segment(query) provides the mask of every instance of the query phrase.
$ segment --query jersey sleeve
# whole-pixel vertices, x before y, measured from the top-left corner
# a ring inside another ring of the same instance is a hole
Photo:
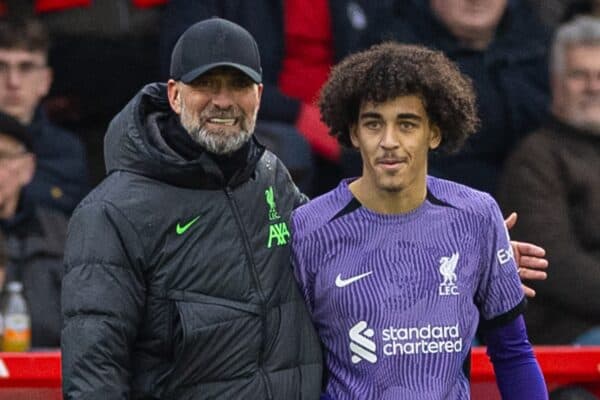
[[[484,341],[487,345],[487,353],[493,364],[498,386],[503,399],[520,399],[537,400],[547,399],[548,395],[544,378],[531,346],[528,340],[523,316],[519,316],[511,322],[487,330]]]
[[[480,271],[480,280],[475,297],[483,322],[508,322],[522,313],[525,302],[520,280],[517,272],[517,268],[512,249],[508,232],[506,228],[499,208],[494,200],[490,196],[487,208],[487,219],[481,225],[482,248]]]

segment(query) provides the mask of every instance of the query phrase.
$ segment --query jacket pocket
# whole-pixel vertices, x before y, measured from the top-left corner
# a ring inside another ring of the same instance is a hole
[[[181,333],[174,336],[173,345],[174,359],[172,368],[169,374],[169,387],[177,388],[246,378],[255,373],[262,335],[261,308],[255,305],[184,291],[173,291],[168,294],[169,299],[175,301],[177,314],[174,331]]]

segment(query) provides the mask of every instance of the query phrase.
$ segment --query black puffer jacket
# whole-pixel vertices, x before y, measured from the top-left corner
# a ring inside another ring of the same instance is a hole
[[[105,150],[108,176],[77,208],[70,223],[66,252],[62,303],[64,322],[62,342],[63,360],[63,389],[65,398],[74,399],[318,399],[322,368],[319,342],[292,275],[289,257],[289,215],[304,198],[293,185],[285,168],[275,156],[253,142],[245,167],[237,171],[227,184],[217,166],[206,152],[195,161],[186,161],[168,147],[160,134],[156,119],[169,111],[164,84],[153,84],[145,87],[110,124],[105,141]]]

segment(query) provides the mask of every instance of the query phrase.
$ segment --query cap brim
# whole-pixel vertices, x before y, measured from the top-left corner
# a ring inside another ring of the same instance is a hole
[[[232,67],[239,70],[245,74],[252,79],[255,83],[259,84],[263,81],[261,75],[253,69],[246,66],[235,63],[229,62],[220,62],[206,65],[199,67],[183,75],[179,80],[186,84],[190,83],[201,75],[207,72],[212,69],[223,66],[227,66]]]

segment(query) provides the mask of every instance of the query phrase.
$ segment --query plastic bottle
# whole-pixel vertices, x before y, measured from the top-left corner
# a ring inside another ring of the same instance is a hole
[[[7,296],[3,311],[4,327],[4,333],[2,341],[2,351],[13,352],[21,352],[29,350],[31,345],[31,322],[27,305],[22,293],[23,289],[22,282],[14,281],[7,284]]]

